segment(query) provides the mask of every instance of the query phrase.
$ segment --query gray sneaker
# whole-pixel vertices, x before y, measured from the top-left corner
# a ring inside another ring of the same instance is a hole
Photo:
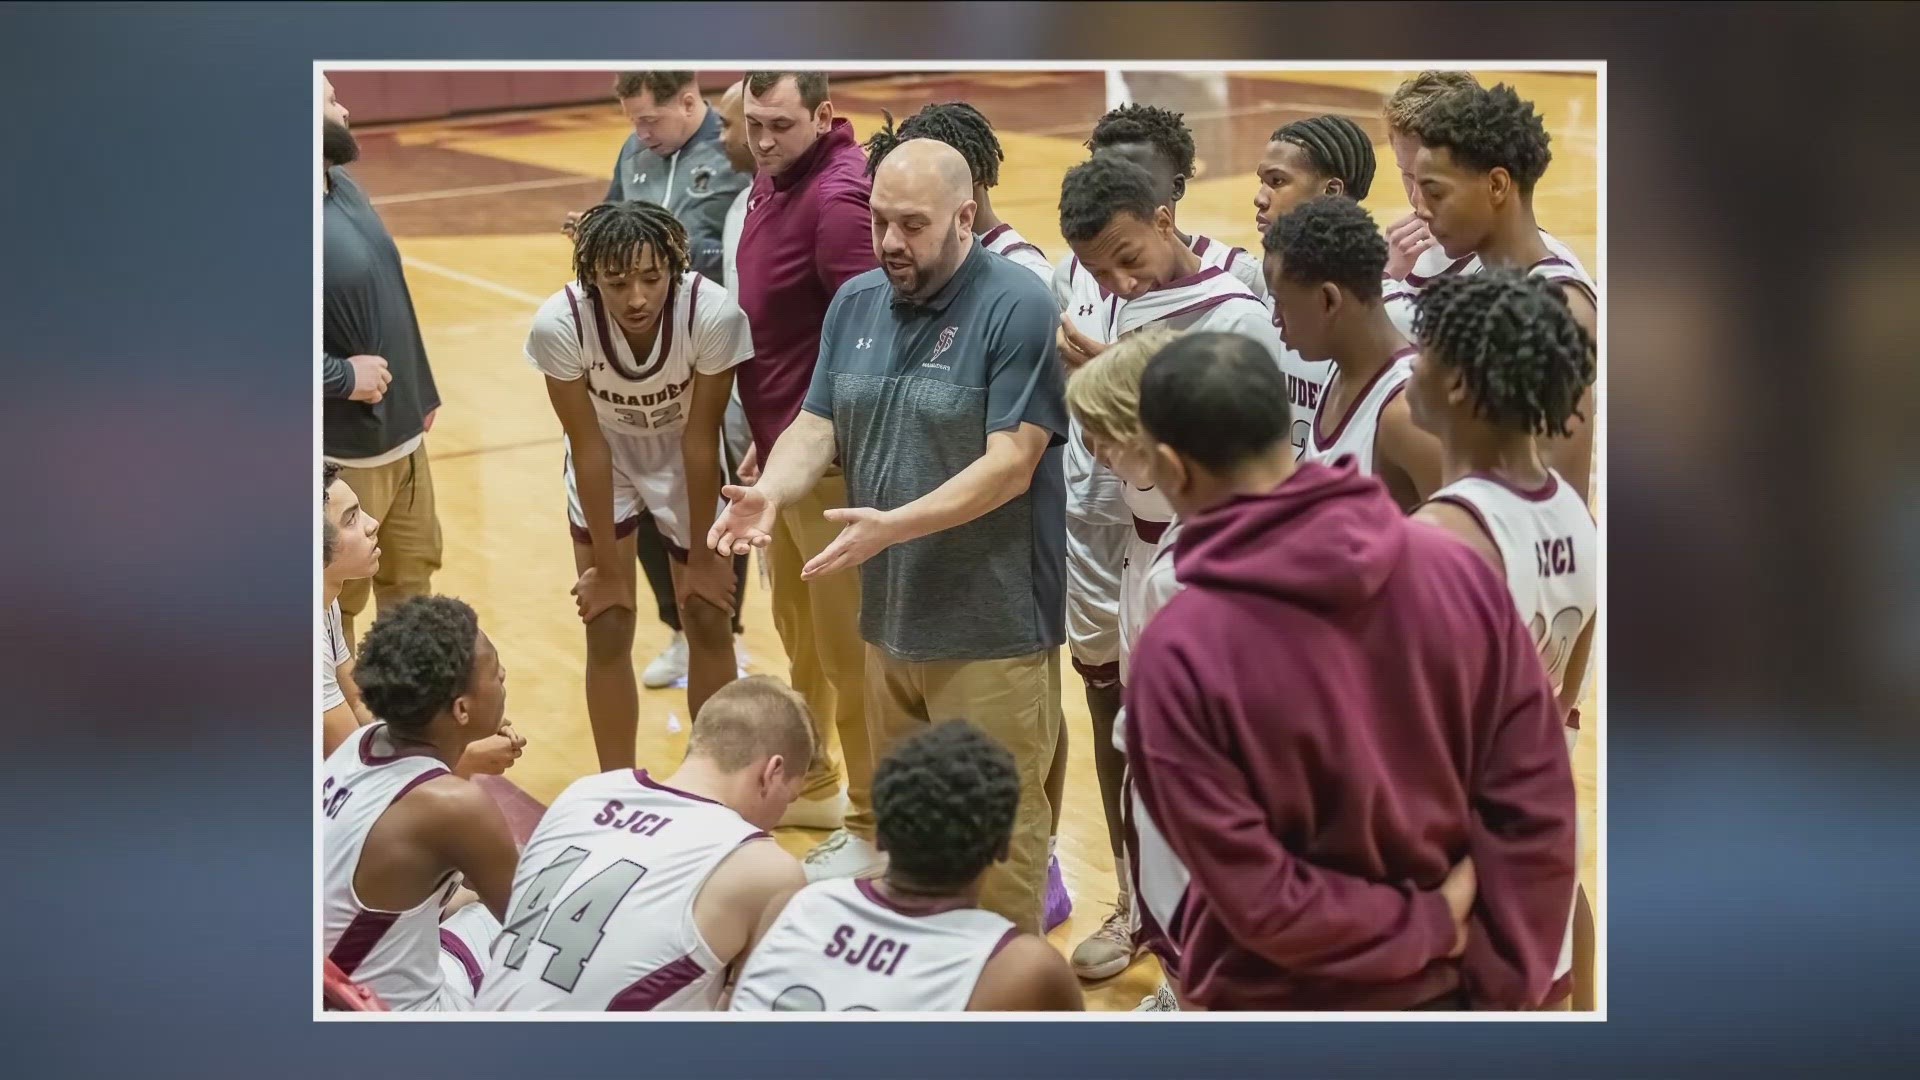
[[[1131,930],[1129,908],[1123,895],[1122,901],[1095,932],[1082,941],[1072,952],[1071,964],[1076,975],[1085,981],[1099,981],[1117,976],[1131,966],[1140,951]]]
[[[803,861],[803,871],[809,883],[838,878],[874,877],[882,873],[887,865],[886,857],[871,843],[842,828],[836,830],[823,842],[808,852]]]

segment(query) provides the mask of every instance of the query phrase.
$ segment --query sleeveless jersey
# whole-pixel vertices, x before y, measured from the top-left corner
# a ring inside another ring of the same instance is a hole
[[[1005,257],[1037,274],[1043,282],[1051,284],[1054,273],[1054,269],[1042,250],[1022,237],[1008,224],[1004,223],[977,238],[980,245],[988,251]]]
[[[985,909],[932,907],[921,913],[894,905],[867,879],[832,879],[807,886],[793,895],[743,966],[731,1003],[732,1011],[921,1012],[965,1011],[980,975],[993,955],[1018,933],[1010,921]]]
[[[508,916],[490,954],[475,1009],[507,1011],[702,1011],[716,1008],[726,968],[707,945],[695,925],[694,901],[712,872],[743,843],[767,836],[727,806],[664,786],[640,770],[618,770],[577,780],[549,808],[525,846],[516,872]]]
[[[1201,259],[1203,268],[1217,267],[1226,271],[1234,277],[1259,299],[1264,300],[1268,294],[1261,261],[1250,255],[1243,249],[1226,244],[1203,235],[1196,234],[1191,237],[1188,247]]]
[[[1404,281],[1385,279],[1383,295],[1390,318],[1404,336],[1413,339],[1412,323],[1415,297],[1435,279],[1452,274],[1471,274],[1480,272],[1483,265],[1477,254],[1470,254],[1459,259],[1449,259],[1437,243],[1421,254]],[[1569,246],[1543,229],[1538,234],[1550,253],[1549,259],[1528,269],[1530,273],[1545,276],[1541,271],[1549,270],[1559,274],[1552,279],[1566,281],[1566,288],[1583,289],[1597,306],[1597,287],[1594,280]]]
[[[323,945],[344,974],[373,991],[394,1011],[451,1010],[459,1005],[447,988],[440,961],[440,907],[452,893],[453,875],[415,908],[397,912],[373,909],[360,902],[353,883],[366,838],[388,808],[415,787],[450,772],[438,759],[422,754],[398,753],[387,742],[385,724],[372,724],[355,732],[325,760],[320,794],[323,860]]]
[[[1321,397],[1332,374],[1332,361],[1307,361],[1295,351],[1285,346],[1281,337],[1283,350],[1280,360],[1280,367],[1286,383],[1288,396],[1290,441],[1294,449],[1296,462],[1301,459],[1307,448],[1310,430],[1315,421]],[[1270,294],[1266,299],[1270,319],[1278,332],[1281,317]]]
[[[682,278],[667,311],[662,315],[651,351],[644,359],[634,357],[622,330],[593,298],[571,283],[545,301],[536,316],[527,344],[527,358],[545,374],[566,382],[585,376],[603,430],[616,434],[678,437],[686,423],[694,372],[718,374],[752,357],[752,343],[745,316],[727,291],[690,270]]]
[[[1430,498],[1459,506],[1477,521],[1501,553],[1510,592],[1535,641],[1556,692],[1562,689],[1572,648],[1597,611],[1599,553],[1597,527],[1588,508],[1573,488],[1550,471],[1548,483],[1537,491],[1522,491],[1490,475],[1476,474],[1447,485]]]
[[[1397,354],[1360,392],[1344,416],[1334,420],[1329,431],[1328,418],[1323,409],[1317,412],[1309,428],[1307,444],[1301,460],[1330,463],[1343,456],[1353,456],[1362,475],[1375,475],[1375,450],[1380,418],[1387,404],[1404,389],[1412,373],[1411,361],[1416,352],[1410,348]]]
[[[1122,525],[1128,521],[1121,499],[1121,480],[1099,464],[1085,445],[1078,422],[1070,417],[1068,441],[1063,449],[1063,470],[1066,481],[1069,533],[1075,521],[1096,525]],[[1057,306],[1078,332],[1104,345],[1114,340],[1114,324],[1121,301],[1117,294],[1107,292],[1079,263],[1077,257],[1070,256],[1053,271],[1052,288]]]

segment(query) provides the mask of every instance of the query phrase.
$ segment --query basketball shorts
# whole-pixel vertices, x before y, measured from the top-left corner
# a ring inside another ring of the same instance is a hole
[[[469,1011],[473,1007],[491,945],[503,927],[482,902],[475,901],[463,907],[441,923],[439,960],[443,978],[443,989],[434,1007],[435,1011]]]
[[[642,435],[605,431],[611,454],[616,536],[627,537],[639,526],[642,512],[651,513],[673,557],[684,563],[691,544],[685,468],[679,432],[659,435]],[[592,543],[580,500],[570,445],[565,453],[565,477],[570,528],[576,543]]]
[[[1120,650],[1119,609],[1121,590],[1121,569],[1133,531],[1131,523],[1103,524],[1068,515],[1066,526],[1067,577],[1067,632],[1070,655],[1083,676],[1091,669],[1109,669],[1102,673],[1108,681],[1118,677],[1117,664]]]

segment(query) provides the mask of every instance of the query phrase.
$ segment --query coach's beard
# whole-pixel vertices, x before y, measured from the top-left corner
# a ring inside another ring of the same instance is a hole
[[[344,166],[356,160],[359,155],[357,141],[348,127],[344,124],[329,120],[323,120],[323,136],[322,145],[324,161],[330,166]]]
[[[962,242],[958,236],[950,234],[943,242],[943,246],[936,259],[926,267],[914,263],[900,269],[882,264],[898,299],[916,302],[924,301],[946,284],[963,259]]]

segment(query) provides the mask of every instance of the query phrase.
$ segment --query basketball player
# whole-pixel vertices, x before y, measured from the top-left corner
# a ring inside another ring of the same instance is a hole
[[[891,114],[882,109],[887,124],[866,141],[868,176],[872,176],[885,156],[903,141],[915,138],[930,138],[953,147],[966,159],[973,181],[973,198],[977,206],[973,226],[977,240],[987,250],[1011,259],[1039,275],[1043,281],[1051,284],[1054,268],[1040,248],[1024,239],[993,210],[989,190],[998,184],[1000,164],[1005,160],[1003,150],[987,119],[973,106],[963,101],[927,105],[901,123],[895,131]]]
[[[1370,138],[1358,124],[1344,116],[1322,115],[1291,122],[1275,129],[1255,170],[1259,185],[1254,198],[1256,228],[1264,236],[1272,222],[1310,199],[1323,195],[1342,195],[1357,202],[1367,199],[1376,169],[1376,158]]]
[[[449,772],[469,746],[502,730],[505,710],[505,670],[470,606],[449,597],[430,596],[408,600],[381,612],[365,637],[355,676],[376,723],[356,730],[324,763],[321,787],[324,945],[343,974],[372,991],[395,1011],[444,1011],[470,1008],[481,981],[479,962],[506,912],[518,854],[507,823],[490,795]],[[442,908],[455,896],[457,879],[479,897],[442,918]]]
[[[1266,266],[1277,324],[1289,347],[1310,363],[1330,361],[1334,369],[1318,403],[1304,422],[1305,443],[1300,459],[1327,462],[1351,456],[1362,474],[1380,477],[1401,508],[1410,511],[1439,484],[1440,450],[1436,438],[1414,425],[1402,393],[1411,370],[1412,348],[1385,312],[1381,285],[1388,245],[1368,212],[1351,198],[1320,195],[1279,218],[1265,234]],[[1296,419],[1292,425],[1297,437],[1304,425]]]
[[[1491,89],[1463,89],[1438,96],[1412,121],[1412,132],[1421,145],[1414,162],[1420,217],[1450,259],[1477,256],[1484,266],[1518,268],[1559,285],[1577,322],[1597,340],[1597,289],[1592,279],[1573,263],[1554,254],[1542,238],[1532,207],[1533,190],[1550,162],[1549,137],[1536,110],[1510,88],[1502,84]],[[1548,462],[1586,499],[1591,465],[1593,407],[1590,386],[1577,414],[1583,421],[1542,443]]]
[[[1128,335],[1075,372],[1066,389],[1069,408],[1099,463],[1136,489],[1153,487],[1139,421],[1139,379],[1149,359],[1181,334],[1163,326],[1150,326]],[[1138,565],[1129,561],[1119,609],[1119,676],[1123,693],[1133,645],[1150,619],[1177,590],[1171,551],[1180,529],[1178,519],[1169,522],[1152,549]],[[1135,876],[1155,872],[1139,864],[1125,848],[1115,861],[1121,873],[1121,901],[1118,908],[1126,917],[1128,960],[1138,951],[1144,896],[1136,900]],[[1145,997],[1135,1011],[1178,1011],[1177,999],[1165,979],[1155,993]],[[1130,796],[1123,778],[1116,806],[1108,808],[1112,820],[1122,823],[1118,830],[1125,835]],[[1124,744],[1124,716],[1115,716],[1109,750],[1119,755]],[[1184,889],[1187,883],[1183,873],[1173,885],[1175,893]],[[1121,944],[1111,937],[1091,940]]]
[[[1593,342],[1546,283],[1506,269],[1436,281],[1420,296],[1419,349],[1407,395],[1415,419],[1442,440],[1444,485],[1414,516],[1454,532],[1502,574],[1546,666],[1565,716],[1569,754],[1578,735],[1578,703],[1590,655],[1597,607],[1599,554],[1597,528],[1585,502],[1542,459],[1537,440],[1565,431],[1595,373]],[[1583,891],[1555,977],[1573,973],[1574,1008],[1593,1009],[1593,919]]]
[[[1007,859],[1021,785],[1013,758],[1007,749],[966,720],[947,720],[896,743],[876,768],[873,787],[877,844],[889,857],[885,875],[874,879],[835,879],[804,886],[775,898],[763,917],[729,1003],[731,1011],[878,1012],[992,1011],[1080,1011],[1084,1006],[1079,986],[1060,955],[1041,936],[1020,933],[1009,920],[978,906],[983,880],[992,864]]]
[[[322,465],[323,632],[319,646],[322,698],[322,757],[330,755],[358,728],[370,724],[374,718],[366,708],[353,677],[355,663],[342,621],[338,596],[345,582],[370,577],[377,569],[381,551],[376,540],[379,522],[366,512],[355,492],[340,475],[342,468],[329,462]],[[501,774],[521,756],[526,741],[503,722],[499,733],[469,745],[453,770],[458,777],[469,778],[480,773]]]
[[[756,676],[728,684],[709,697],[693,725],[685,758],[673,775],[657,781],[643,769],[618,769],[576,781],[549,807],[524,849],[502,931],[494,942],[476,1009],[491,1011],[705,1011],[717,1008],[728,972],[772,898],[805,884],[801,865],[768,835],[804,783],[814,746],[805,702],[773,677]]]
[[[677,602],[689,644],[688,708],[695,716],[709,695],[736,676],[730,619],[737,602],[732,562],[692,541],[713,523],[721,485],[721,432],[735,368],[754,353],[746,319],[727,291],[689,269],[686,230],[657,204],[633,201],[601,204],[586,212],[576,227],[573,282],[551,296],[536,314],[525,352],[545,377],[550,402],[566,433],[566,480],[578,581],[573,589],[588,639],[587,696],[596,749],[602,769],[633,767],[638,709],[633,666],[635,532],[648,512],[670,545]]]

